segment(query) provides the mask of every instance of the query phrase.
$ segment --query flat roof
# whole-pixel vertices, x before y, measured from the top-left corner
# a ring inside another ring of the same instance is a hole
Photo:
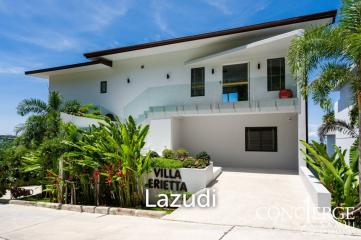
[[[87,58],[94,58],[102,56],[132,51],[143,49],[156,47],[173,44],[204,39],[222,36],[240,33],[245,32],[258,30],[287,25],[304,22],[322,19],[327,18],[332,18],[332,23],[334,23],[337,14],[337,10],[332,10],[330,11],[322,12],[313,14],[305,15],[296,17],[273,21],[251,25],[235,28],[212,32],[182,37],[164,40],[129,46],[109,49],[91,52],[86,53],[82,54]]]

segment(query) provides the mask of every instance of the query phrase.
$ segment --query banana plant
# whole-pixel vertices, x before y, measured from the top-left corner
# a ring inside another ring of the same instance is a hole
[[[92,126],[89,130],[81,131],[81,138],[68,139],[62,142],[72,148],[72,150],[64,154],[64,170],[68,176],[72,176],[72,184],[75,183],[80,201],[91,202],[97,205],[102,203],[109,204],[116,204],[122,206],[138,206],[143,201],[143,175],[150,170],[150,155],[143,156],[141,153],[145,143],[145,139],[149,130],[149,126],[145,126],[137,125],[133,118],[130,116],[124,124],[118,118],[114,121],[107,120],[98,126]],[[94,194],[93,198],[89,197]]]
[[[358,202],[358,188],[359,184],[358,177],[358,162],[359,154],[357,148],[350,148],[349,162],[346,161],[345,157],[347,150],[341,150],[338,146],[334,145],[335,151],[333,155],[329,156],[326,150],[326,146],[315,141],[309,144],[304,141],[300,141],[308,151],[301,149],[301,152],[305,155],[305,160],[308,164],[316,173],[321,183],[329,190],[332,195],[332,206],[354,207]]]

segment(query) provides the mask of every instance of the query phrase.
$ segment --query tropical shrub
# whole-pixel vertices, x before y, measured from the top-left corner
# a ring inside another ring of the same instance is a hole
[[[175,154],[175,152],[173,150],[169,149],[165,149],[162,151],[162,155],[164,158],[168,158],[171,159],[176,157]]]
[[[151,158],[156,158],[160,157],[158,153],[155,151],[150,151],[149,154]]]
[[[358,149],[354,147],[350,149],[349,164],[345,159],[346,150],[342,151],[339,147],[335,145],[335,153],[331,156],[328,155],[326,151],[326,146],[315,141],[309,144],[304,141],[301,141],[306,148],[308,152],[302,149],[301,150],[305,157],[305,159],[308,164],[316,173],[320,181],[330,192],[332,196],[332,207],[354,207],[359,202],[358,195],[358,189],[359,185],[358,178],[358,162],[359,156]]]
[[[183,166],[183,161],[177,159],[173,159],[158,157],[151,159],[151,164],[150,164],[152,168],[166,168],[171,169],[182,168]]]
[[[75,100],[71,100],[65,103],[63,108],[62,111],[69,114],[74,115],[79,115],[81,113],[80,110],[82,106],[82,105],[79,101]]]
[[[176,158],[182,160],[186,159],[189,155],[189,153],[186,149],[180,148],[182,149],[177,149],[175,152]]]
[[[211,159],[210,155],[206,152],[204,151],[203,151],[201,152],[196,155],[196,159],[200,159],[206,161],[208,165]]]
[[[81,134],[79,139],[66,140],[62,142],[74,149],[63,155],[64,165],[64,201],[74,203],[102,205],[115,205],[125,207],[132,207],[139,206],[143,200],[143,174],[150,170],[150,155],[142,156],[141,151],[145,143],[145,138],[149,130],[149,126],[136,125],[132,117],[129,117],[126,123],[121,123],[118,118],[114,121],[106,120],[106,124],[102,124],[99,126],[92,126],[88,131],[78,130]]]
[[[183,167],[188,168],[204,168],[209,165],[207,161],[202,159],[195,159],[191,157],[189,157],[183,161]]]

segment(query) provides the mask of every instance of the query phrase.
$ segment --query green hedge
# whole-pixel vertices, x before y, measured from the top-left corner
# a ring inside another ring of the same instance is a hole
[[[183,167],[183,163],[181,160],[175,159],[169,159],[161,157],[159,157],[151,159],[151,166],[154,168],[181,168]]]
[[[151,167],[156,168],[166,168],[170,169],[181,168],[204,168],[209,165],[209,162],[205,160],[201,159],[188,158],[184,160],[166,158],[162,157],[156,157],[151,159]]]

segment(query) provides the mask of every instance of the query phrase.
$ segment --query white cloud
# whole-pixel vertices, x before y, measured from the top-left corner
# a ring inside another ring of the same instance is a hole
[[[176,36],[176,33],[170,28],[165,16],[165,11],[166,11],[172,7],[167,3],[163,2],[162,2],[158,0],[154,0],[152,3],[153,9],[153,14],[152,16],[154,21],[156,25],[162,33],[173,37]]]
[[[308,133],[310,140],[319,140],[318,131],[318,129],[321,124],[322,123],[309,123],[308,127],[309,129],[308,128],[309,134]]]
[[[226,0],[205,0],[206,3],[211,6],[217,9],[223,13],[223,14],[227,15],[231,15],[232,13],[233,12],[229,9],[229,5]]]
[[[1,35],[12,40],[35,45],[47,49],[59,51],[72,49],[76,49],[80,47],[86,47],[89,41],[85,37],[86,33],[101,31],[112,24],[116,18],[124,16],[128,11],[132,4],[130,0],[104,1],[87,1],[87,0],[63,2],[64,1],[33,1],[19,2],[17,7],[13,7],[16,2],[0,2],[0,12],[4,20],[0,24],[1,29],[0,34]]]
[[[24,74],[25,69],[24,67],[16,66],[0,66],[0,74]]]

